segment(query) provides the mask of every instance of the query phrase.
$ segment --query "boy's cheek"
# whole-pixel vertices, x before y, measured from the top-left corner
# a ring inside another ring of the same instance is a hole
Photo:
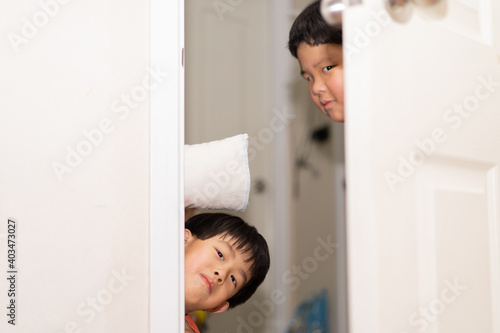
[[[315,95],[310,91],[310,98],[317,108],[323,113],[325,113],[324,109],[319,100],[319,97]]]
[[[340,70],[338,74],[335,79],[336,79],[335,85],[336,87],[336,93],[338,96],[339,102],[343,103],[344,99],[344,81],[343,70]]]

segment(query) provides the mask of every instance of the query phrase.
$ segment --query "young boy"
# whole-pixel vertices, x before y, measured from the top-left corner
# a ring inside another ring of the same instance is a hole
[[[322,17],[320,11],[320,0],[314,2],[304,9],[296,19],[290,30],[288,47],[292,55],[298,59],[303,78],[307,80],[310,97],[313,102],[320,110],[334,121],[343,122],[344,118],[343,66],[342,45],[342,30],[333,27],[327,24]]]
[[[269,251],[266,241],[258,232],[255,227],[249,225],[240,218],[222,213],[206,213],[193,216],[185,223],[185,314],[198,310],[205,310],[210,313],[218,313],[234,307],[247,301],[264,279],[269,269],[270,263]],[[186,314],[186,332],[199,332],[190,317]]]

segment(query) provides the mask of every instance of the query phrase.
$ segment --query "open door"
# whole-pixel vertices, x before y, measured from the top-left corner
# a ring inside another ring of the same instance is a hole
[[[499,200],[500,174],[500,3],[493,0],[412,1],[394,17],[389,16],[382,0],[367,0],[347,8],[344,14],[344,48],[346,91],[346,147],[349,319],[350,333],[471,332],[491,333],[500,331],[500,241]],[[425,7],[419,3],[439,2],[434,6]]]
[[[150,1],[89,0],[84,3],[58,1],[0,2],[0,74],[1,97],[0,102],[0,256],[1,265],[0,294],[1,313],[0,332],[89,332],[98,333],[121,332],[182,332],[184,327],[183,166],[183,71],[182,64],[184,0]]]

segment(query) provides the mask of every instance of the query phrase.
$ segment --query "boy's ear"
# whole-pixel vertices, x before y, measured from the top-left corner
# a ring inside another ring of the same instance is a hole
[[[207,312],[212,314],[219,313],[223,312],[228,309],[229,305],[229,302],[226,301],[226,302],[210,310],[207,310]]]
[[[190,230],[189,229],[185,229],[184,240],[185,238],[185,243],[192,238],[192,234]]]

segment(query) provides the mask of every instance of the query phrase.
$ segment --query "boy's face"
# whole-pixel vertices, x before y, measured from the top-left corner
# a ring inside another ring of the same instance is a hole
[[[225,311],[230,303],[226,301],[236,294],[247,282],[251,278],[250,273],[250,268],[251,262],[245,262],[246,257],[238,250],[233,247],[231,240],[229,236],[223,239],[219,236],[212,237],[205,240],[201,240],[192,235],[190,231],[185,229],[185,299],[186,313],[197,310],[206,310],[213,313]]]
[[[309,93],[312,100],[319,109],[333,120],[339,122],[344,122],[344,105],[343,72],[343,65],[342,46],[330,43],[311,46],[302,41],[297,50],[297,56],[301,69],[301,74],[308,82]]]

